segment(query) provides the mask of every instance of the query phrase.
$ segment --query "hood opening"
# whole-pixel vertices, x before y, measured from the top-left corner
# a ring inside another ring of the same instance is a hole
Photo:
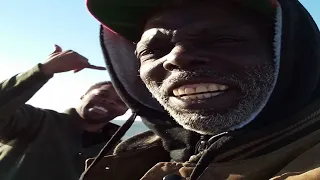
[[[310,103],[316,98],[320,97],[320,88],[319,84],[320,70],[320,37],[318,28],[310,15],[299,2],[298,0],[278,0],[281,7],[278,11],[278,16],[282,14],[282,19],[277,19],[275,39],[275,60],[278,64],[279,70],[277,82],[273,91],[266,105],[247,122],[233,129],[246,129],[246,130],[263,128],[273,123],[280,121]],[[177,161],[186,161],[194,153],[194,148],[200,137],[198,133],[192,132],[184,129],[174,121],[152,96],[139,77],[139,62],[134,54],[135,44],[127,40],[115,33],[105,26],[101,26],[100,33],[100,39],[103,52],[110,76],[117,92],[132,111],[137,113],[148,127],[163,140],[163,144],[166,150],[170,152],[172,160]]]

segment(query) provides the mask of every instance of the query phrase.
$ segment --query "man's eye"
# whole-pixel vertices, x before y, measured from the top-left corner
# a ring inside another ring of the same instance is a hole
[[[144,55],[157,54],[162,53],[163,50],[160,48],[156,49],[146,49],[140,52],[141,57],[142,56]]]
[[[144,50],[140,52],[138,57],[141,59],[145,60],[154,59],[158,59],[164,56],[164,54],[163,50],[159,49],[148,49]]]
[[[153,54],[153,51],[149,49],[144,49],[146,50],[142,50],[139,54],[140,58],[142,56],[144,56],[148,55]]]

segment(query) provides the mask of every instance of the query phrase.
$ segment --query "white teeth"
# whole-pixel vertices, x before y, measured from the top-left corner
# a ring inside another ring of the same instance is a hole
[[[202,95],[206,98],[210,98],[211,97],[211,93],[206,93]]]
[[[94,106],[94,108],[98,109],[107,113],[109,111],[103,107],[98,106]]]
[[[211,95],[212,97],[217,96],[225,92],[214,92],[216,93],[211,93]]]
[[[224,85],[222,85],[217,87],[219,88],[217,89],[222,90],[226,90],[228,87]]]
[[[218,90],[218,86],[215,84],[211,84],[210,86],[209,84],[208,90],[213,92]]]
[[[178,94],[181,95],[181,94],[185,94],[185,90],[181,88],[178,89]]]
[[[195,95],[188,95],[190,96],[186,96],[192,99],[197,99],[197,96]]]
[[[190,95],[182,96],[181,99],[188,100],[197,100],[206,99],[208,98],[217,96],[225,92],[216,92],[214,93],[207,93],[194,95]]]
[[[174,89],[173,92],[173,93],[175,96],[179,96],[179,94],[178,89]]]
[[[196,95],[197,99],[204,99],[204,95],[202,94],[198,94]]]
[[[207,92],[208,90],[205,86],[201,85],[199,86],[197,86],[196,89],[196,93],[198,93]]]
[[[188,94],[195,94],[197,92],[192,88],[185,88],[185,93]]]
[[[173,90],[174,97],[175,96],[181,96],[181,99],[183,96],[183,99],[201,99],[213,97],[218,95],[222,93],[223,92],[216,92],[219,91],[224,91],[228,89],[229,87],[225,85],[211,83],[209,84],[200,84],[188,85],[177,88]]]

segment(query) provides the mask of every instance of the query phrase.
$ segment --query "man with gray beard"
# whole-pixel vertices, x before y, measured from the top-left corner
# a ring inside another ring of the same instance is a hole
[[[244,126],[254,118],[253,113],[257,113],[264,104],[272,91],[275,80],[274,76],[276,69],[275,64],[270,61],[262,65],[258,65],[251,68],[244,68],[245,77],[235,73],[223,75],[211,70],[195,69],[187,71],[174,72],[158,87],[156,82],[146,77],[143,79],[147,87],[150,91],[161,104],[178,123],[186,129],[195,131],[201,134],[210,134],[212,135]],[[179,106],[193,106],[193,103],[201,104],[207,102],[200,102],[211,98],[213,102],[209,104],[206,108],[187,108]],[[182,78],[186,85],[182,85],[172,89],[173,98],[167,95],[167,90],[174,84],[180,82]],[[226,104],[230,107],[223,107],[225,99],[231,98],[227,96],[237,96],[236,103],[233,105]],[[208,79],[208,83],[198,82],[193,82],[189,84],[188,81],[205,77]],[[212,83],[209,81],[220,82],[222,84]]]
[[[137,0],[133,1],[117,0],[87,0],[88,9],[97,20],[102,24],[100,38],[103,52],[114,86],[134,114],[94,160],[89,160],[81,179],[88,180],[113,179],[172,180],[186,179],[191,180],[263,180],[267,179],[278,180],[288,179],[299,180],[314,180],[320,178],[320,116],[319,112],[320,106],[320,50],[320,33],[312,18],[298,0],[210,0],[195,1],[191,0],[178,0],[174,1],[158,0]],[[137,114],[151,130],[135,136],[119,144],[111,156],[103,156],[128,128]]]

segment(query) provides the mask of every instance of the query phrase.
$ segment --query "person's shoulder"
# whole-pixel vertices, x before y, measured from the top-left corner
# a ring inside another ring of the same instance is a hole
[[[70,114],[69,114],[65,112],[60,112],[56,110],[49,109],[38,107],[33,106],[28,104],[25,104],[22,108],[21,110],[24,111],[28,112],[32,112],[33,113],[32,115],[33,117],[37,117],[42,119],[46,121],[47,120],[51,121],[53,118],[55,121],[59,121],[59,119],[63,119],[63,120],[72,118],[71,117]]]
[[[117,154],[122,152],[133,151],[144,149],[157,146],[162,147],[162,143],[161,138],[151,131],[148,131],[141,133],[134,136],[128,139],[123,141],[119,144],[117,146],[114,151],[114,154]]]
[[[46,109],[38,107],[28,104],[23,104],[25,105],[21,106],[20,111],[24,111],[30,113],[32,113],[33,116],[37,115],[52,114],[60,114],[60,113],[54,110]]]

